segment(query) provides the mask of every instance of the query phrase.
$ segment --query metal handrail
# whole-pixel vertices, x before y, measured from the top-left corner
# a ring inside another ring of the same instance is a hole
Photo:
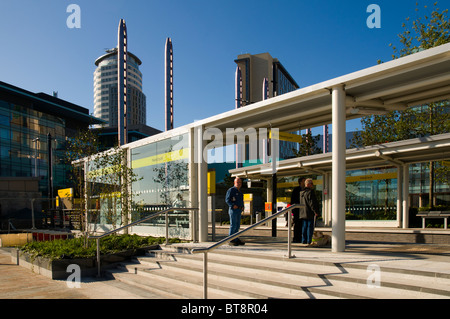
[[[281,215],[289,212],[296,208],[305,207],[305,205],[295,204],[288,207],[250,226],[245,229],[227,237],[220,241],[206,248],[195,248],[190,251],[194,254],[197,253],[204,253],[203,262],[203,295],[204,299],[207,299],[207,253],[232,240],[253,229],[276,218]],[[292,218],[291,214],[288,214],[288,253],[287,257],[289,258],[296,257],[291,255],[291,245],[292,239],[291,234],[292,222]]]
[[[100,259],[100,239],[120,231],[136,225],[154,218],[159,216],[165,213],[166,229],[166,246],[169,242],[168,229],[169,228],[168,215],[169,212],[178,211],[198,211],[198,208],[193,208],[173,207],[150,215],[139,220],[128,224],[97,236],[88,236],[89,238],[96,239],[97,251],[98,278],[100,275],[101,270]]]

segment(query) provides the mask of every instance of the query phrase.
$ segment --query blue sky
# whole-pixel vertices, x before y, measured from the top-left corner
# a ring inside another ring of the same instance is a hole
[[[418,17],[414,0],[343,0],[339,1],[267,0],[126,0],[69,0],[0,0],[0,80],[34,92],[51,93],[58,90],[59,97],[87,108],[93,113],[93,83],[94,61],[108,49],[116,46],[119,20],[125,18],[128,31],[128,49],[142,60],[143,90],[147,98],[147,125],[164,130],[164,47],[167,36],[172,38],[174,49],[174,121],[176,127],[233,109],[234,105],[234,77],[236,65],[233,60],[240,54],[247,53],[254,54],[266,52],[279,59],[301,87],[307,86],[375,65],[378,59],[390,61],[393,51],[389,43],[398,44],[398,36],[407,17]],[[70,14],[65,10],[72,2],[81,8],[81,28],[68,28],[66,22]],[[366,11],[369,4],[378,4],[381,10],[381,28],[368,28],[366,21],[370,14]],[[440,9],[449,7],[449,1],[439,0]],[[435,2],[419,0],[419,8]],[[357,124],[353,122],[348,125],[350,130]],[[426,12],[421,8],[420,17]]]

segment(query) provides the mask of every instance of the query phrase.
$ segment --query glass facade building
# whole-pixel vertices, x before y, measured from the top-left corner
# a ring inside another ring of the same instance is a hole
[[[70,166],[66,161],[66,141],[76,135],[79,130],[88,129],[89,125],[103,123],[99,120],[89,115],[89,110],[56,97],[41,93],[33,93],[0,81],[0,219],[9,218],[19,218],[19,214],[30,217],[30,199],[47,198],[56,194],[58,189],[71,187],[71,182],[69,178]],[[51,151],[52,159],[49,167],[49,150]],[[51,183],[48,182],[51,175]]]
[[[36,177],[40,179],[39,190],[47,196],[48,156],[48,133],[52,139],[53,165],[53,184],[55,189],[59,187],[63,188],[68,184],[67,175],[68,167],[65,161],[65,147],[66,139],[74,136],[81,129],[87,129],[90,124],[101,123],[99,120],[89,115],[89,110],[47,94],[41,93],[32,93],[0,81],[0,177]]]
[[[53,168],[54,180],[55,186],[62,186],[67,184],[65,173],[67,169],[66,164],[61,161],[64,157],[64,148],[66,133],[66,120],[62,118],[29,108],[23,105],[8,102],[4,100],[0,100],[0,152],[1,156],[0,167],[0,176],[5,177],[40,177],[48,175],[48,151],[47,134],[51,134],[54,153],[54,157],[57,159]],[[44,180],[40,180],[40,191],[46,191],[47,186]]]

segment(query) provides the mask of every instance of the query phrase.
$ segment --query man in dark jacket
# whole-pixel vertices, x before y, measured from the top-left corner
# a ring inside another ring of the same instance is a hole
[[[242,212],[244,208],[243,194],[240,190],[242,185],[242,181],[238,176],[234,181],[234,186],[229,189],[226,194],[225,200],[229,208],[230,224],[229,235],[233,235],[233,234],[238,232],[240,227],[241,217]],[[242,245],[246,244],[238,238],[231,240],[229,244],[235,246]]]
[[[312,179],[308,178],[305,182],[305,188],[300,194],[300,204],[306,205],[300,208],[300,218],[302,221],[302,244],[311,244],[314,230],[314,223],[316,217],[320,216],[319,205],[313,189],[313,183]]]
[[[301,221],[299,215],[299,209],[297,208],[292,210],[294,226],[293,233],[294,233],[293,240],[294,243],[300,243],[301,241],[301,236],[302,228]],[[305,184],[305,179],[306,178],[302,177],[298,180],[299,185],[293,189],[291,197],[291,201],[290,204],[292,205],[296,204],[300,204],[300,192],[304,190]]]

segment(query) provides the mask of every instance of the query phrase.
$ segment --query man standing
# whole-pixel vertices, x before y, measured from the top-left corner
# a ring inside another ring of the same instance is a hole
[[[298,208],[292,210],[294,226],[293,234],[294,232],[293,241],[295,243],[300,243],[301,241],[301,237],[302,227],[301,220],[299,216],[299,209]],[[295,187],[292,192],[290,205],[291,204],[292,205],[296,204],[300,204],[300,192],[304,190],[305,186],[305,179],[306,178],[302,177],[298,179],[298,182],[299,186]]]
[[[242,180],[237,176],[234,181],[234,186],[229,189],[226,194],[225,200],[229,208],[230,224],[229,235],[233,235],[239,231],[241,219],[241,215],[244,208],[243,193],[239,190],[242,186]],[[231,240],[229,244],[233,246],[244,245],[244,243],[238,238]]]
[[[300,204],[304,205],[304,207],[300,207],[300,218],[302,221],[302,237],[301,239],[303,244],[311,244],[314,230],[314,225],[315,217],[320,216],[319,209],[319,205],[313,189],[313,182],[311,178],[307,178],[305,182],[305,188],[300,194]]]

